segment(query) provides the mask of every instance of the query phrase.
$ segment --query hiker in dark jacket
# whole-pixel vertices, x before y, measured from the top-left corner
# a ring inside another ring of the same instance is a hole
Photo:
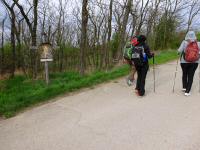
[[[136,65],[136,64],[134,61],[135,65],[135,69],[136,67],[138,77],[137,78],[136,90],[136,94],[139,96],[144,96],[145,92],[145,83],[147,72],[149,68],[149,64],[148,59],[153,57],[154,55],[154,53],[151,53],[150,50],[149,46],[146,43],[146,37],[144,35],[140,35],[139,34],[138,39],[139,44],[136,45],[136,47],[139,46],[139,47],[143,47],[144,52],[143,53],[144,60],[143,61],[142,65]]]
[[[181,62],[180,60],[182,71],[182,91],[185,92],[185,96],[189,96],[192,94],[190,93],[193,81],[193,78],[196,70],[198,66],[199,60],[199,56],[196,61],[191,62],[185,61],[188,60],[184,57],[186,54],[186,50],[190,42],[194,42],[196,43],[196,47],[198,50],[198,52],[199,54],[200,42],[197,42],[197,39],[194,31],[189,31],[186,35],[185,39],[181,44],[178,50],[179,53],[181,53]]]

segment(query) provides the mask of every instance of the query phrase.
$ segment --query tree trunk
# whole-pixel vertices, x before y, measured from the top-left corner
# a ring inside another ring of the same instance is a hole
[[[6,18],[4,20],[3,18],[2,25],[2,31],[1,40],[2,38],[1,45],[1,52],[0,59],[1,57],[0,64],[0,71],[1,75],[3,75],[4,69],[4,26]]]
[[[34,13],[33,28],[31,33],[32,41],[32,46],[35,47],[37,46],[37,27],[38,21],[37,23],[38,19],[38,14],[37,10],[38,6],[38,0],[33,0],[33,8],[34,6],[33,10],[34,8],[33,13]],[[37,48],[36,48],[32,50],[33,66],[33,78],[35,79],[37,78],[37,74],[38,68],[37,69],[38,63],[38,55]]]
[[[20,39],[21,31],[21,22],[19,22],[18,25],[18,31],[16,31],[15,35],[16,33],[17,45],[17,65],[16,63],[17,68],[21,69],[22,67],[23,69],[23,60],[24,60],[23,56],[21,52],[21,37]],[[15,30],[17,30],[16,27]]]
[[[14,11],[11,11],[11,40],[12,54],[12,59],[11,74],[12,79],[13,78],[15,73],[16,65],[15,60],[16,62],[16,49],[15,34],[15,28],[16,30],[15,25],[15,20],[16,20]]]
[[[132,14],[132,28],[131,37],[133,37],[135,33],[136,25],[136,19],[137,19],[135,15],[136,14]]]
[[[113,6],[113,0],[110,0],[109,11],[108,26],[108,36],[107,43],[105,49],[105,66],[107,70],[110,62],[109,59],[110,56],[109,55],[110,47],[111,49],[110,42],[112,34],[112,20]]]
[[[61,45],[60,48],[60,55],[59,59],[60,57],[59,67],[59,71],[62,72],[63,71],[63,67],[64,53],[64,47],[66,46]]]
[[[88,0],[83,0],[82,9],[82,21],[81,36],[80,53],[80,74],[83,75],[84,75],[86,67],[85,64],[86,64],[85,61],[85,55],[87,47],[87,32],[88,16],[88,9],[87,11]]]
[[[112,32],[112,18],[113,4],[113,0],[110,0],[109,12],[108,25],[108,43],[109,43],[111,38]]]

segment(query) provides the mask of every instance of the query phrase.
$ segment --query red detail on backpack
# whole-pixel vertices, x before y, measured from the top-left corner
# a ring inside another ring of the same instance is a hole
[[[137,39],[137,37],[135,37],[131,40],[131,44],[134,46],[138,45],[139,43]]]
[[[187,62],[194,62],[198,60],[199,58],[199,48],[197,42],[196,41],[194,42],[190,42],[187,46],[185,52],[185,57],[184,57]]]

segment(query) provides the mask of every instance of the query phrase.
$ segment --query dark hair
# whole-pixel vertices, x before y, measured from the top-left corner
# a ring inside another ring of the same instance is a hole
[[[139,35],[138,37],[138,41],[141,43],[145,42],[146,40],[146,36],[142,35]]]

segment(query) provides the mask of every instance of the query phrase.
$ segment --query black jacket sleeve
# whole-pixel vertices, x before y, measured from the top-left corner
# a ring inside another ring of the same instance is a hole
[[[145,43],[144,46],[144,51],[148,57],[148,58],[152,58],[153,56],[153,55],[150,50],[149,46]]]

